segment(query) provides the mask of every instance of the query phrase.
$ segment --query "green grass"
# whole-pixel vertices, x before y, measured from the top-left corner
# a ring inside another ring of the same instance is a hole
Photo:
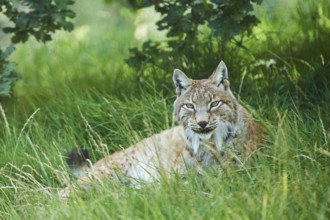
[[[317,90],[319,85],[313,85],[308,92],[306,87],[301,87],[293,81],[294,89],[286,91],[289,85],[284,85],[275,90],[260,90],[248,87],[243,83],[240,95],[243,103],[268,130],[270,143],[258,152],[257,160],[250,162],[244,170],[228,170],[221,177],[211,172],[207,176],[201,177],[191,173],[186,181],[178,177],[149,186],[143,186],[137,190],[126,185],[105,183],[105,185],[95,184],[90,193],[79,191],[71,196],[66,203],[58,198],[56,190],[75,182],[65,162],[65,157],[72,148],[88,148],[92,153],[92,160],[96,161],[106,154],[119,150],[155,133],[173,126],[172,115],[174,92],[164,96],[156,85],[139,84],[135,81],[135,73],[123,61],[128,55],[128,48],[138,44],[132,37],[134,28],[134,15],[125,9],[106,7],[97,1],[92,5],[82,1],[76,8],[80,13],[76,22],[76,30],[71,33],[59,33],[54,36],[55,40],[50,43],[43,45],[31,40],[26,44],[19,46],[12,59],[18,63],[18,71],[23,73],[22,80],[17,84],[13,98],[0,105],[0,194],[0,219],[269,219],[330,219],[330,143],[326,133],[330,126],[330,89]],[[272,71],[262,74],[282,73],[276,65]],[[314,70],[306,67],[305,72]],[[294,67],[285,71],[294,71]]]
[[[171,107],[164,98],[144,93],[140,95],[144,98],[120,100],[100,93],[95,101],[88,92],[76,94],[68,89],[68,93],[76,98],[75,104],[71,103],[72,97],[64,99],[59,97],[52,100],[43,108],[38,111],[27,120],[24,129],[11,126],[4,130],[1,145],[5,147],[1,154],[1,215],[6,219],[106,219],[110,218],[129,219],[282,219],[328,219],[330,212],[329,208],[330,192],[329,157],[330,147],[326,135],[325,137],[322,117],[329,116],[327,112],[317,110],[283,109],[276,100],[266,110],[256,109],[263,115],[270,115],[269,111],[275,112],[274,122],[264,120],[270,133],[269,138],[273,143],[258,154],[258,159],[248,166],[246,170],[229,170],[222,176],[212,175],[201,177],[191,174],[186,182],[177,177],[151,186],[144,186],[140,189],[135,189],[125,185],[97,184],[89,194],[81,192],[72,195],[66,204],[56,196],[56,188],[67,185],[73,179],[69,178],[63,156],[74,146],[83,146],[92,150],[94,159],[102,157],[105,149],[102,144],[106,144],[109,151],[118,150],[120,145],[127,146],[141,138],[169,127],[171,123]],[[286,101],[293,107],[298,103]],[[66,107],[65,115],[62,111]]]

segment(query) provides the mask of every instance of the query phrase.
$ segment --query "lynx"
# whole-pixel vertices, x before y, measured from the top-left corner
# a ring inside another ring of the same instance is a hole
[[[262,140],[263,128],[255,122],[246,109],[239,104],[230,89],[227,67],[222,60],[209,79],[196,80],[190,79],[179,69],[174,69],[173,78],[177,98],[174,103],[174,118],[179,121],[180,125],[151,136],[128,148],[110,155],[96,162],[82,177],[77,180],[77,185],[85,189],[96,180],[101,181],[109,180],[114,181],[124,178],[131,183],[135,184],[140,181],[151,183],[174,172],[183,175],[190,169],[194,169],[199,172],[204,167],[214,166],[220,168],[221,163],[232,160],[236,163],[241,163],[242,159],[255,151],[258,145]],[[69,187],[60,192],[61,197],[66,197],[70,191]]]

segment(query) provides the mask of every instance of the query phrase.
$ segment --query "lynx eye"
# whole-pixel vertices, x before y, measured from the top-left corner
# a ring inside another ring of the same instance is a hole
[[[192,103],[188,103],[183,106],[188,110],[194,110],[194,105]]]
[[[215,108],[219,107],[222,103],[221,101],[215,101],[210,104],[210,108]]]

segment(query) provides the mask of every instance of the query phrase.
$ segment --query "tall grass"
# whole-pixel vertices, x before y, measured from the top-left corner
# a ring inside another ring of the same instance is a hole
[[[99,100],[93,100],[88,93],[76,94],[68,89],[67,92],[75,97],[84,95],[83,102],[75,102],[75,108],[69,99],[51,100],[48,107],[38,111],[27,120],[24,129],[17,130],[9,124],[10,135],[3,135],[1,146],[8,146],[1,154],[1,215],[7,219],[100,219],[107,218],[132,219],[208,219],[212,218],[231,219],[327,219],[329,215],[330,182],[329,167],[330,144],[325,134],[323,118],[330,113],[316,109],[307,111],[300,108],[285,109],[278,100],[274,100],[267,108],[257,110],[264,116],[275,112],[273,121],[263,121],[268,130],[271,143],[258,153],[258,158],[244,170],[230,170],[221,176],[211,174],[201,177],[191,173],[186,181],[178,177],[171,180],[164,180],[152,186],[143,186],[138,190],[125,185],[107,183],[103,185],[96,184],[90,193],[79,192],[72,195],[66,204],[57,197],[57,189],[75,181],[68,173],[64,155],[75,146],[89,148],[93,153],[93,162],[107,153],[104,147],[111,152],[134,143],[144,137],[171,126],[171,107],[163,97],[141,94],[143,98],[122,100],[99,93]],[[289,106],[298,106],[299,103],[287,101]],[[64,116],[61,110],[64,106],[68,107]]]
[[[77,190],[65,203],[57,195],[57,190],[75,182],[65,162],[67,153],[74,148],[86,148],[90,150],[93,162],[112,152],[117,151],[155,133],[173,126],[172,113],[173,96],[160,94],[158,85],[137,84],[134,72],[125,65],[123,59],[127,57],[129,47],[138,43],[132,38],[134,27],[134,16],[126,9],[105,6],[96,0],[92,5],[85,0],[75,6],[79,12],[75,32],[54,34],[54,41],[44,46],[32,40],[18,48],[13,58],[18,64],[18,70],[23,73],[22,80],[16,85],[14,98],[0,105],[0,219],[330,219],[330,213],[330,146],[327,132],[330,127],[330,90],[325,86],[314,96],[294,78],[281,81],[283,85],[271,85],[284,71],[290,76],[301,74],[290,61],[285,67],[276,65],[268,69],[260,69],[260,74],[268,79],[250,75],[255,83],[254,89],[242,79],[241,85],[233,85],[235,94],[239,95],[242,102],[267,129],[269,143],[257,152],[257,159],[249,162],[244,170],[232,169],[220,176],[210,171],[205,177],[190,173],[186,179],[175,177],[136,189],[126,185],[110,183],[95,184],[89,193]],[[317,91],[319,85],[308,83],[312,91]],[[303,71],[310,72],[315,69],[304,66]],[[325,75],[327,68],[319,70]],[[268,85],[271,89],[259,90]],[[285,61],[286,57],[278,56]]]

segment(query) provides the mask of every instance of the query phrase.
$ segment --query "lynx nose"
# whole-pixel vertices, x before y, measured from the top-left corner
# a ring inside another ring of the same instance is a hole
[[[207,126],[208,122],[204,121],[200,121],[199,123],[198,121],[198,125],[203,129]]]

